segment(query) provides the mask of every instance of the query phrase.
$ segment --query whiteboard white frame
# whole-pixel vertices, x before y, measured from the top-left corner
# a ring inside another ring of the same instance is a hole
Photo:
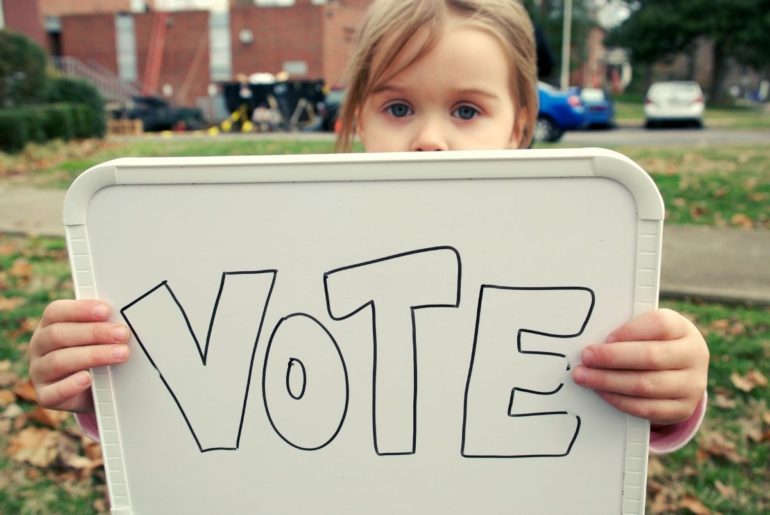
[[[617,182],[627,190],[636,202],[638,222],[633,317],[657,308],[658,298],[664,210],[662,198],[650,176],[634,162],[619,153],[603,149],[590,148],[514,151],[480,151],[432,153],[347,154],[231,157],[146,158],[125,158],[109,161],[87,170],[72,185],[64,201],[63,216],[76,298],[99,298],[94,280],[86,222],[89,201],[103,188],[126,185],[166,185],[312,182],[335,181],[386,181],[601,177]],[[122,515],[132,513],[109,367],[93,369],[93,392],[113,513]],[[649,423],[628,415],[627,422],[625,469],[623,481],[622,514],[643,514],[645,504]],[[473,164],[496,161],[515,162],[515,166],[497,167],[478,167]],[[360,168],[361,163],[377,163],[372,172],[362,176]]]

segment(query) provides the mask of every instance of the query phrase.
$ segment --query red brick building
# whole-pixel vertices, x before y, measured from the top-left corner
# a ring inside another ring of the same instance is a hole
[[[33,0],[0,0],[0,29],[6,29],[23,34],[35,41],[41,46],[46,47],[46,39],[43,27],[41,14],[38,6],[38,2]]]
[[[258,72],[277,73],[283,71],[298,79],[323,79],[329,87],[340,83],[346,63],[353,34],[370,0],[296,0],[293,6],[232,5],[228,12],[190,11],[163,12],[150,10],[146,12],[131,12],[121,8],[111,12],[68,14],[62,7],[57,16],[59,32],[56,53],[109,72],[146,90],[165,95],[177,104],[190,105],[210,94],[212,84],[249,76]],[[127,3],[113,0],[114,5]]]

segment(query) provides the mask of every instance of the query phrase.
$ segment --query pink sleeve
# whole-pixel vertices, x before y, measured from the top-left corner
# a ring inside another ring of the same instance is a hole
[[[98,426],[95,413],[79,413],[75,415],[77,423],[85,435],[97,441],[99,440]]]
[[[691,416],[687,419],[679,423],[665,426],[651,426],[650,435],[650,451],[655,454],[669,453],[677,450],[683,447],[691,440],[698,430],[702,422],[705,415],[707,403],[707,395],[704,391],[704,395]]]

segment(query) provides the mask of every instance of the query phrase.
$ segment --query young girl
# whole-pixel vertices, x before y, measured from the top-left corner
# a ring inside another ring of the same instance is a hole
[[[350,65],[348,93],[341,115],[342,128],[337,149],[348,152],[356,134],[368,152],[528,148],[537,113],[536,68],[532,25],[522,5],[512,0],[375,0],[362,26]],[[684,446],[696,431],[705,412],[705,394],[709,356],[706,344],[696,327],[683,316],[670,310],[657,310],[641,316],[610,333],[605,343],[590,345],[582,352],[582,362],[572,373],[576,383],[595,390],[607,402],[623,412],[651,420],[651,449],[661,453]],[[81,424],[89,434],[96,434],[88,368],[122,363],[128,359],[129,331],[125,325],[107,322],[112,308],[96,300],[56,301],[48,306],[30,344],[30,372],[41,406],[78,412]]]

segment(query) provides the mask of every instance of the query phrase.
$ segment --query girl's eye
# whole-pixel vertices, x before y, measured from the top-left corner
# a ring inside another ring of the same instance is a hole
[[[412,114],[412,110],[407,104],[400,102],[391,104],[386,107],[386,111],[392,116],[398,118],[405,117]]]
[[[476,117],[480,113],[478,109],[472,106],[468,105],[461,105],[455,109],[453,114],[459,118],[463,120],[470,120]]]

